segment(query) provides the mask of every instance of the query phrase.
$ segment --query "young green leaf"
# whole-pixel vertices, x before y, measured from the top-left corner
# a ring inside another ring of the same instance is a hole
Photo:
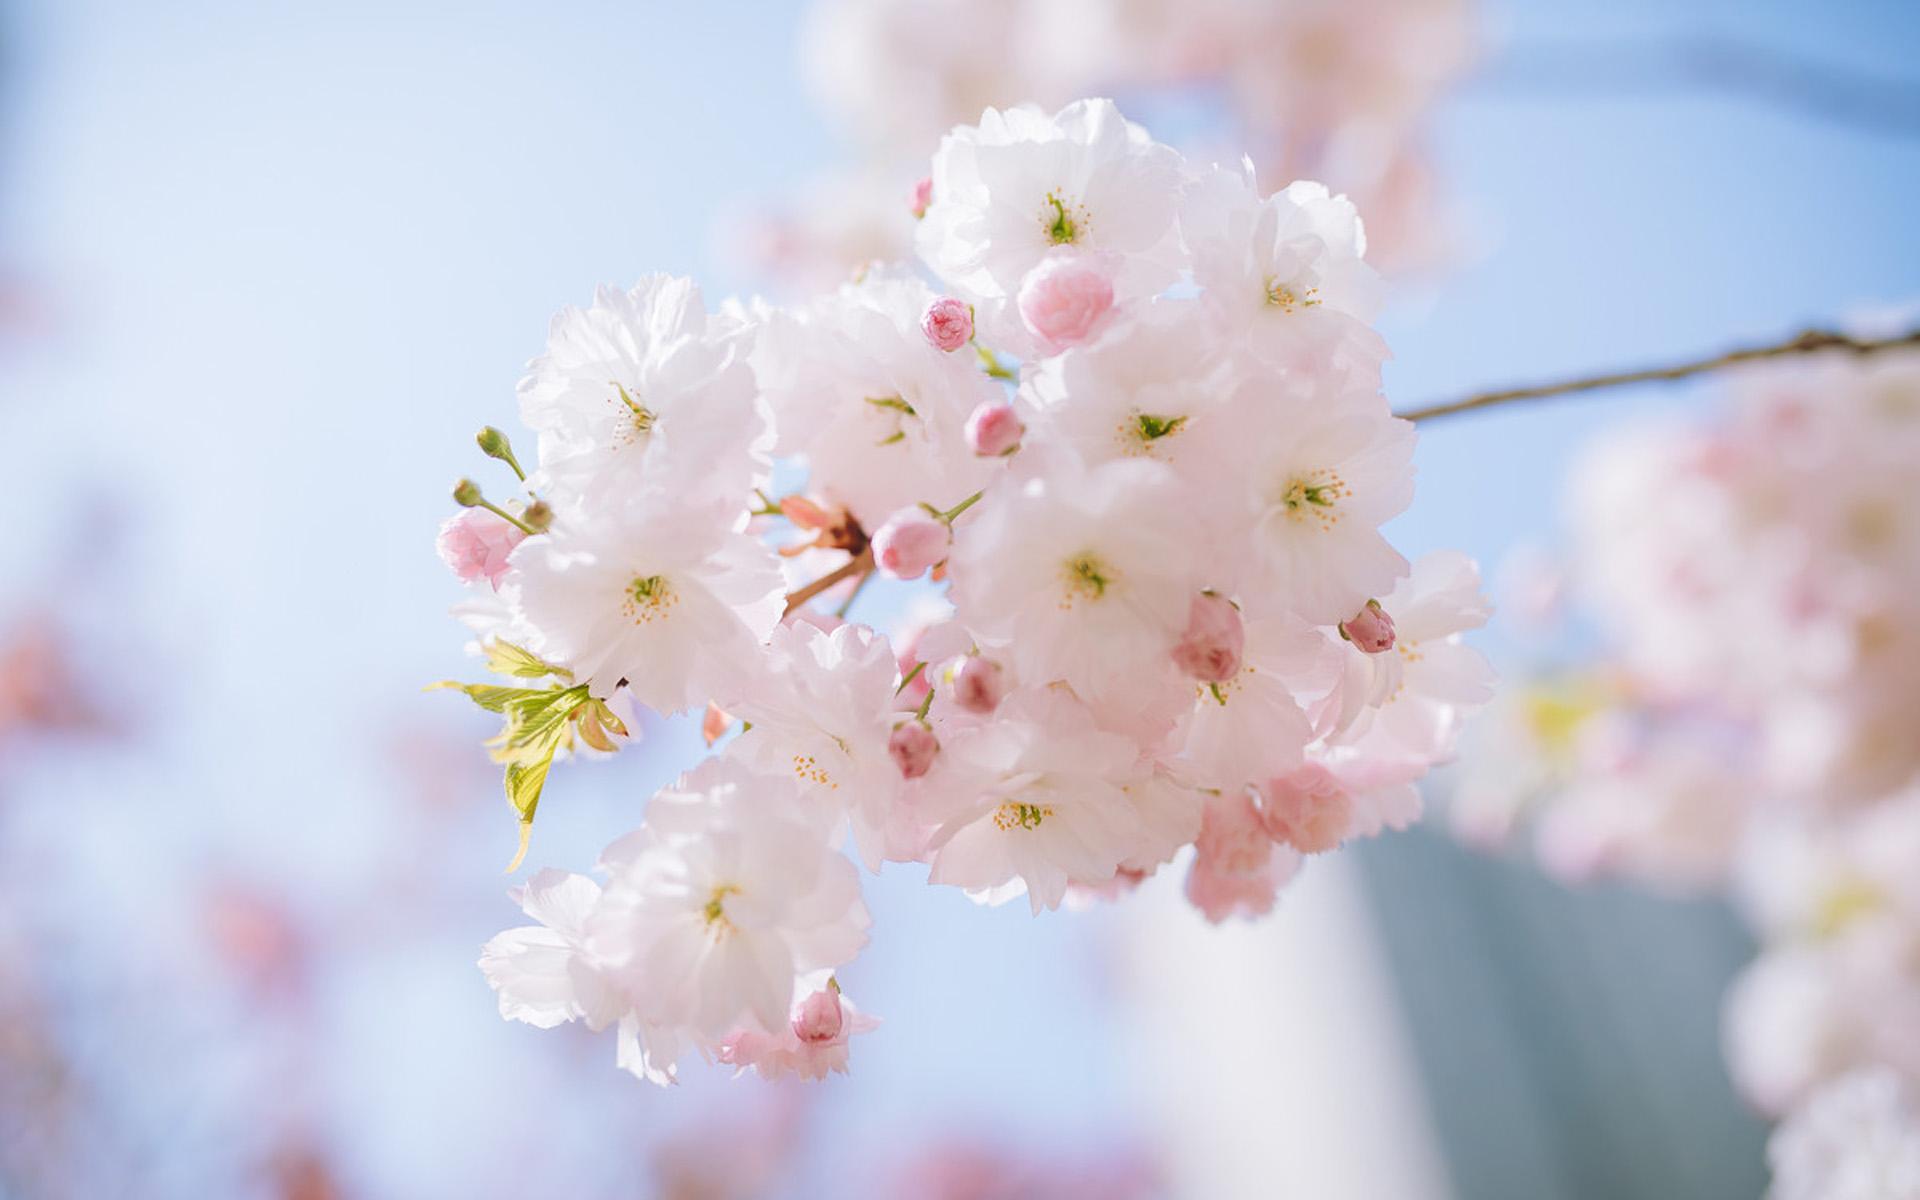
[[[571,680],[571,672],[565,668],[548,662],[515,644],[496,639],[485,646],[485,653],[488,669],[498,674],[524,678],[542,678],[550,676]]]

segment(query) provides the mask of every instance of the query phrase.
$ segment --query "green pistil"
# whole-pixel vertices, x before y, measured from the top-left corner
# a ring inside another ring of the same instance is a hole
[[[655,599],[664,593],[667,587],[666,577],[659,575],[652,576],[635,578],[629,586],[629,592],[633,600],[638,603],[645,603]]]
[[[727,921],[724,905],[725,898],[729,895],[738,894],[739,889],[731,886],[722,886],[715,889],[702,911],[709,926],[725,926],[731,924]]]
[[[1047,203],[1055,210],[1055,215],[1047,230],[1048,235],[1052,243],[1058,245],[1070,244],[1076,241],[1078,234],[1077,226],[1068,214],[1067,205],[1055,194],[1049,193],[1046,198]]]
[[[1091,555],[1081,555],[1067,562],[1067,574],[1075,583],[1076,588],[1089,593],[1096,598],[1102,597],[1110,581],[1101,562]]]
[[[1286,498],[1287,508],[1298,509],[1302,503],[1323,507],[1332,507],[1336,501],[1336,490],[1326,485],[1316,485],[1296,484]]]
[[[1188,420],[1187,416],[1163,417],[1144,413],[1136,414],[1136,423],[1139,436],[1143,442],[1151,442],[1178,432]]]
[[[615,385],[620,399],[630,411],[634,428],[641,433],[650,432],[656,419],[655,414],[634,400],[623,385],[616,382]]]

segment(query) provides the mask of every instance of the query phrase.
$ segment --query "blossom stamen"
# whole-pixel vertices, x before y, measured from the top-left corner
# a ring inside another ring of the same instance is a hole
[[[1289,516],[1297,521],[1308,519],[1316,520],[1323,530],[1331,530],[1341,519],[1339,507],[1341,501],[1351,498],[1352,492],[1337,471],[1319,468],[1292,477],[1280,495],[1279,502]]]
[[[792,758],[793,769],[796,776],[804,782],[826,786],[831,789],[837,789],[837,784],[826,769],[820,765],[817,759],[809,754],[794,754]]]
[[[995,826],[1002,831],[1009,831],[1016,828],[1031,830],[1039,828],[1044,821],[1055,814],[1053,806],[1009,801],[1002,804],[996,809],[992,819]]]
[[[1177,434],[1182,430],[1188,419],[1186,415],[1164,416],[1142,412],[1135,410],[1117,427],[1123,455],[1153,454],[1154,443]]]
[[[1075,244],[1081,238],[1086,222],[1085,208],[1077,204],[1071,204],[1060,196],[1057,191],[1049,191],[1045,198],[1046,207],[1042,213],[1042,226],[1052,244],[1057,245]]]
[[[740,888],[730,885],[722,885],[715,888],[703,908],[703,914],[711,936],[717,939],[735,930],[725,911],[725,901],[728,896],[740,894]]]
[[[1116,575],[1099,557],[1090,552],[1084,552],[1068,560],[1063,566],[1066,590],[1061,602],[1061,608],[1071,608],[1077,599],[1098,601],[1103,598],[1109,586],[1116,582]]]
[[[1270,276],[1265,281],[1266,305],[1276,307],[1285,313],[1291,313],[1298,308],[1312,307],[1320,304],[1317,287],[1307,287],[1302,291],[1296,292],[1292,286],[1281,282],[1276,277]]]
[[[622,605],[622,614],[634,624],[643,626],[666,617],[679,602],[679,595],[665,575],[634,576],[628,583]]]
[[[625,409],[628,420],[617,432],[616,437],[621,444],[631,444],[650,433],[657,420],[656,414],[639,402],[635,400],[625,387],[617,381],[611,381],[616,390],[618,399]]]

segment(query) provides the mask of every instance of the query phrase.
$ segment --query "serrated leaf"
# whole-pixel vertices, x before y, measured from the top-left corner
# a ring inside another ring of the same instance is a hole
[[[593,698],[586,684],[532,688],[440,681],[427,689],[460,690],[481,707],[505,716],[501,730],[486,742],[494,760],[504,765],[504,788],[519,820],[519,844],[507,872],[518,870],[529,845],[531,827],[554,755],[571,745],[577,729],[582,739],[599,748],[612,748],[609,730],[625,735],[625,727],[604,703]],[[511,644],[496,642],[488,648],[489,666],[523,678],[571,675]]]
[[[531,823],[536,813],[551,763],[550,755],[531,764],[512,764],[507,768],[504,778],[506,794],[522,823]]]
[[[529,697],[509,702],[505,710],[508,722],[500,742],[504,751],[532,751],[535,756],[544,748],[550,754],[549,744],[557,747],[566,734],[568,722],[579,708],[592,702],[586,685],[577,685],[570,688],[535,693]]]
[[[568,669],[548,662],[515,644],[497,639],[484,646],[487,668],[497,674],[526,678],[544,678],[550,676],[571,680],[572,676]]]
[[[486,684],[470,684],[447,680],[429,684],[425,690],[456,690],[465,694],[479,706],[488,711],[499,713],[504,712],[506,705],[518,699],[545,694],[546,689],[532,689]]]
[[[626,737],[629,733],[623,723],[603,701],[590,700],[574,713],[574,729],[583,742],[595,749],[607,753],[615,753],[619,745],[612,740],[614,736]]]
[[[519,832],[517,850],[505,871],[509,874],[518,869],[524,859],[530,840],[531,827],[551,764],[552,752],[550,748],[546,756],[531,764],[510,764],[506,769],[504,783],[507,796],[519,817]]]

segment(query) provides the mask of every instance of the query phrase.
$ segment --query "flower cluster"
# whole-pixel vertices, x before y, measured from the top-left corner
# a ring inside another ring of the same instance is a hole
[[[1354,196],[1368,216],[1377,258],[1390,270],[1424,267],[1446,255],[1432,172],[1424,146],[1425,114],[1473,60],[1476,38],[1471,0],[857,0],[817,0],[808,15],[801,41],[802,68],[826,110],[862,149],[862,165],[818,180],[786,213],[766,220],[754,250],[761,263],[800,281],[837,280],[856,264],[891,258],[910,238],[909,212],[925,210],[924,193],[914,186],[926,145],[984,108],[1030,102],[1052,108],[1095,90],[1177,98],[1189,121],[1198,110],[1211,140],[1242,146],[1266,178],[1321,178]]]
[[[1544,862],[1566,875],[1628,874],[1673,888],[1728,888],[1749,913],[1765,948],[1732,988],[1726,1007],[1726,1040],[1734,1078],[1751,1103],[1775,1116],[1807,1103],[1821,1086],[1856,1068],[1881,1067],[1920,1084],[1920,652],[1920,513],[1911,502],[1920,447],[1920,353],[1892,350],[1870,358],[1831,350],[1795,365],[1752,368],[1733,388],[1729,410],[1710,424],[1632,432],[1598,448],[1575,479],[1572,589],[1595,614],[1612,652],[1594,665],[1516,691],[1493,726],[1498,732],[1459,793],[1454,819],[1475,837],[1501,836],[1531,801],[1541,801],[1533,827]]]
[[[664,1081],[683,1048],[766,1075],[844,1070],[849,1036],[869,1027],[837,981],[868,935],[854,863],[924,862],[932,880],[993,904],[1023,895],[1034,912],[1124,892],[1192,845],[1188,895],[1210,918],[1265,911],[1304,858],[1415,819],[1420,776],[1451,753],[1462,715],[1489,697],[1490,669],[1460,638],[1488,616],[1472,563],[1450,552],[1407,562],[1379,530],[1412,500],[1414,431],[1383,398],[1364,237],[1351,203],[1307,182],[1265,196],[1247,168],[1197,167],[1101,101],[995,112],[946,136],[934,159],[917,248],[928,275],[889,267],[794,308],[731,304],[712,315],[689,282],[657,277],[560,313],[519,391],[523,420],[540,434],[526,499],[495,506],[464,480],[442,549],[477,597],[461,609],[492,665],[524,686],[463,685],[507,724],[494,744],[525,831],[556,753],[618,748],[634,709],[701,714],[715,753],[650,801],[642,827],[605,850],[597,879],[544,870],[518,893],[535,922],[492,941],[482,962],[506,1016],[545,1026],[572,1020],[618,1031],[622,1064]],[[946,586],[924,618],[892,639],[848,616],[869,574]],[[503,435],[486,430],[481,446],[520,471]]]

